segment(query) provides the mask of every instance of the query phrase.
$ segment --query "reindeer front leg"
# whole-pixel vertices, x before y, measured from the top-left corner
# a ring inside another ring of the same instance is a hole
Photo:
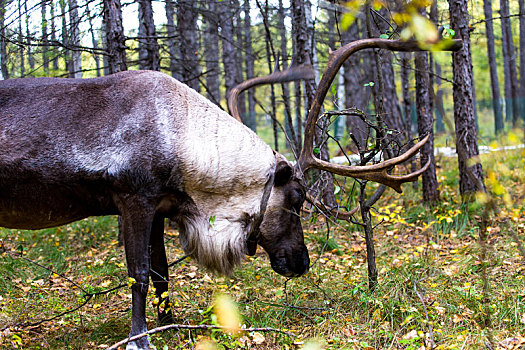
[[[164,237],[164,217],[156,216],[153,222],[150,240],[150,262],[151,268],[150,273],[153,284],[155,288],[155,292],[159,302],[157,306],[158,318],[158,323],[161,325],[166,325],[174,322],[171,308],[169,305],[169,299],[164,295],[167,293],[169,285],[169,277],[168,264],[165,250]]]
[[[154,216],[154,206],[144,198],[133,196],[127,196],[124,199],[120,198],[120,205],[122,220],[122,232],[124,243],[128,271],[128,275],[136,281],[132,286],[132,321],[130,337],[145,332],[147,328],[145,311],[149,280],[149,253],[148,249]],[[128,344],[126,350],[145,349],[150,349],[150,343],[148,337],[144,337]]]

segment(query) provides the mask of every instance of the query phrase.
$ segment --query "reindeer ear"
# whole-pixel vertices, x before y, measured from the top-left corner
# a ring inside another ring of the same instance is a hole
[[[292,178],[293,174],[293,168],[289,162],[285,160],[281,160],[277,162],[274,180],[274,186],[277,187],[286,185]]]

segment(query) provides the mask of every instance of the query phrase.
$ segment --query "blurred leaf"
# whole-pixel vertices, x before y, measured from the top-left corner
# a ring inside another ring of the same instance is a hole
[[[259,345],[264,343],[266,339],[265,338],[262,333],[257,332],[253,332],[252,335],[252,342]]]
[[[322,344],[319,342],[315,340],[308,340],[304,345],[302,349],[305,350],[320,350],[324,348]]]
[[[414,35],[417,40],[422,43],[437,43],[439,39],[438,31],[434,23],[427,18],[415,12],[411,14],[411,28]]]
[[[225,294],[220,294],[215,298],[214,308],[214,312],[217,317],[217,321],[220,326],[225,327],[228,332],[237,335],[240,331],[241,317],[238,308],[236,304],[230,296]]]

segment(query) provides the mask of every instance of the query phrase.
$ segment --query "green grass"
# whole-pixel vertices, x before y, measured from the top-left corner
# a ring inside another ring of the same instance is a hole
[[[326,231],[322,216],[305,223],[305,239],[315,263],[306,276],[288,281],[271,270],[268,259],[261,249],[230,277],[214,277],[187,260],[171,269],[170,292],[176,322],[182,324],[212,324],[215,320],[211,306],[217,293],[228,293],[235,301],[247,327],[273,327],[293,332],[294,337],[278,333],[245,334],[238,338],[227,335],[220,331],[167,331],[150,337],[158,349],[181,349],[196,346],[206,339],[213,339],[219,348],[297,349],[312,338],[327,349],[421,349],[431,330],[437,347],[441,349],[482,349],[491,338],[495,344],[513,338],[519,343],[525,335],[525,265],[514,237],[525,238],[525,167],[523,150],[482,157],[483,166],[491,180],[487,182],[497,201],[499,212],[491,215],[485,274],[480,260],[479,219],[484,208],[460,204],[455,159],[440,159],[438,176],[442,201],[433,207],[421,206],[420,193],[405,184],[402,196],[389,189],[377,205],[378,213],[393,213],[390,219],[375,229],[379,286],[375,292],[368,291],[368,286],[364,238],[356,226],[342,222],[331,226],[330,238],[324,250]],[[104,348],[128,336],[130,320],[130,292],[127,287],[92,299],[81,309],[31,327],[14,325],[40,321],[76,307],[83,303],[83,293],[75,284],[89,292],[104,290],[126,282],[123,250],[117,246],[116,220],[113,216],[86,219],[60,228],[37,231],[0,230],[0,349],[73,349]],[[183,255],[175,231],[167,230],[168,255],[170,262]],[[152,294],[147,306],[149,327],[156,327]],[[483,293],[483,276],[489,280],[489,293]],[[20,257],[21,251],[23,256],[47,268],[43,268]],[[491,325],[485,327],[488,312]]]

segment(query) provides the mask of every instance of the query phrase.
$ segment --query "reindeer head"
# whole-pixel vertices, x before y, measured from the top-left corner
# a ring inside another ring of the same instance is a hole
[[[431,135],[427,135],[403,154],[376,164],[364,166],[352,166],[333,164],[315,157],[313,153],[314,129],[324,100],[339,69],[347,58],[357,51],[367,48],[384,48],[394,51],[417,51],[421,50],[417,41],[404,41],[380,39],[364,39],[350,43],[331,53],[328,64],[319,84],[305,124],[304,143],[297,162],[294,167],[281,155],[277,154],[277,165],[274,184],[260,228],[260,236],[248,238],[248,252],[254,255],[257,242],[266,250],[270,257],[272,267],[276,272],[286,276],[300,276],[308,270],[309,260],[304,241],[300,218],[300,210],[306,198],[306,188],[303,182],[304,173],[309,169],[318,169],[345,176],[382,183],[401,193],[401,183],[414,181],[430,166],[430,160],[417,171],[403,176],[392,175],[388,172],[395,166],[411,158],[428,140]],[[238,97],[242,91],[258,85],[312,79],[314,75],[313,69],[310,65],[292,66],[285,71],[277,71],[267,76],[250,79],[233,88],[228,97],[228,106],[233,117],[242,122],[237,106]],[[450,49],[454,50],[461,46],[461,41],[454,41]]]

